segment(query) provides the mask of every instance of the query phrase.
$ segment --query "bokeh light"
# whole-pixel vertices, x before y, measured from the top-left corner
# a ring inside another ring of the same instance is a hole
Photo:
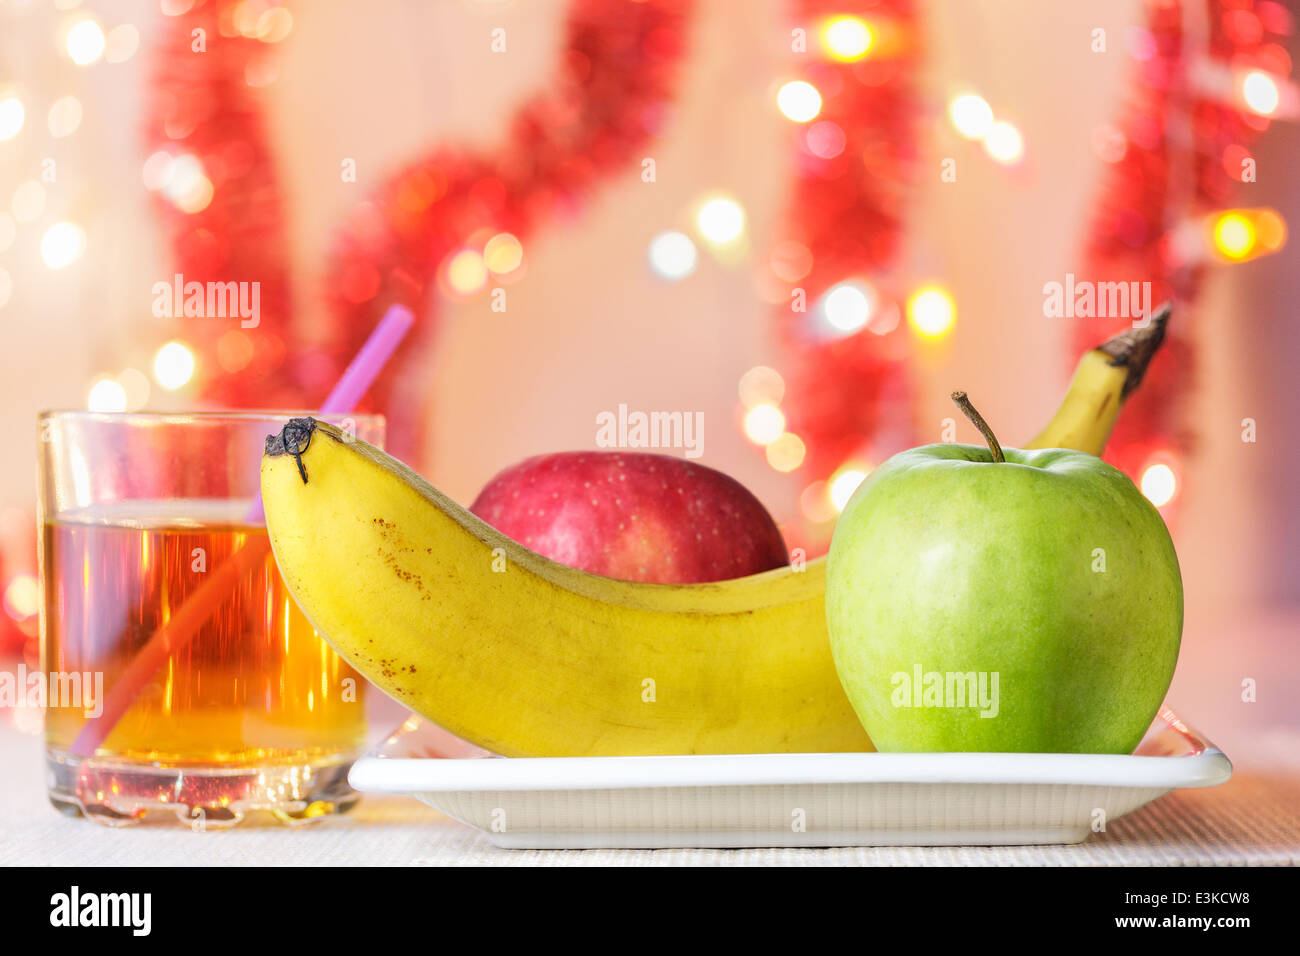
[[[864,58],[869,52],[873,43],[873,36],[869,26],[863,21],[856,17],[846,15],[835,17],[827,21],[820,32],[823,48],[831,58],[843,62],[853,62]]]
[[[716,244],[727,244],[737,239],[744,232],[745,216],[743,208],[735,200],[725,197],[716,197],[704,203],[699,210],[696,219],[698,229],[705,239]]]
[[[48,112],[47,121],[50,134],[56,138],[62,138],[74,134],[80,125],[83,117],[83,110],[80,101],[74,96],[69,95],[60,98],[53,103]]]
[[[85,246],[85,234],[79,226],[66,221],[54,224],[43,235],[40,246],[42,259],[48,268],[55,270],[61,269],[71,264],[83,253]]]
[[[3,601],[6,613],[15,620],[21,621],[34,615],[39,611],[40,596],[39,585],[33,574],[19,573],[12,578],[5,589]]]
[[[452,291],[460,295],[469,295],[479,291],[485,286],[488,278],[488,271],[483,256],[475,250],[465,249],[452,256],[447,265],[446,272],[446,280]]]
[[[695,245],[689,237],[678,231],[666,231],[655,236],[650,242],[648,254],[652,270],[661,277],[670,281],[677,281],[692,275],[696,269],[698,256]]]
[[[1270,252],[1274,252],[1280,249],[1286,244],[1287,234],[1287,225],[1284,219],[1274,208],[1262,208],[1257,211],[1255,219],[1256,239],[1260,249]]]
[[[148,377],[138,369],[128,368],[118,375],[116,380],[123,390],[125,398],[125,407],[127,411],[133,411],[142,408],[148,401],[151,389]]]
[[[293,18],[291,12],[285,7],[277,6],[266,9],[257,20],[255,31],[257,39],[267,43],[276,43],[286,38],[292,30],[293,24]]]
[[[120,63],[129,60],[137,51],[139,47],[140,35],[138,30],[133,24],[123,24],[111,29],[106,36],[104,57],[107,63]]]
[[[0,141],[5,141],[13,138],[21,131],[25,120],[25,110],[21,101],[16,96],[8,96],[0,100]]]
[[[256,39],[258,32],[258,21],[266,5],[258,0],[244,0],[231,5],[231,17],[227,22],[222,24],[223,33],[232,28],[241,36],[251,39]]]
[[[949,119],[958,133],[967,139],[978,140],[984,139],[990,132],[994,123],[993,110],[986,100],[974,93],[965,93],[954,97],[950,102],[948,108]]]
[[[187,384],[193,376],[195,369],[195,357],[190,348],[180,341],[169,341],[159,348],[155,355],[153,363],[153,373],[155,381],[163,388],[169,390],[176,390]]]
[[[931,285],[921,288],[912,295],[907,304],[908,321],[916,332],[924,338],[937,339],[949,333],[954,323],[956,310],[955,303],[947,291],[940,287]]]
[[[519,239],[512,234],[503,232],[495,235],[486,242],[483,255],[484,263],[488,270],[497,275],[507,275],[518,269],[523,261],[523,248]]]
[[[112,378],[102,377],[93,382],[89,390],[87,400],[87,408],[92,411],[99,412],[122,412],[126,410],[126,396],[125,391],[119,383]]]
[[[157,151],[147,158],[142,167],[142,180],[147,189],[154,191],[161,190],[169,183],[172,173],[174,158],[171,154],[165,151]]]
[[[775,405],[768,403],[760,403],[749,409],[744,418],[744,431],[748,439],[757,444],[766,445],[776,440],[785,432],[785,416]]]
[[[1242,98],[1248,108],[1259,115],[1272,115],[1277,109],[1280,102],[1280,91],[1273,77],[1263,71],[1253,70],[1246,74],[1242,83]]]
[[[103,55],[106,43],[104,34],[98,23],[90,19],[83,19],[70,29],[66,38],[66,50],[73,62],[83,66],[95,63]]]
[[[820,524],[828,522],[834,519],[838,513],[830,498],[828,482],[820,480],[811,483],[805,487],[800,496],[800,511],[807,520],[815,524]]]
[[[1019,131],[1013,124],[1005,121],[998,121],[992,125],[984,139],[984,146],[989,155],[999,163],[1010,164],[1017,162],[1024,156],[1023,140]]]
[[[1140,486],[1143,494],[1157,507],[1161,507],[1172,501],[1176,496],[1178,488],[1177,478],[1174,471],[1168,464],[1157,463],[1149,466],[1143,471],[1140,481]]]
[[[828,491],[831,504],[836,512],[842,512],[857,489],[866,478],[869,473],[870,469],[860,465],[846,465],[839,468],[829,481]]]
[[[786,240],[779,243],[773,248],[769,258],[769,266],[776,276],[787,282],[797,282],[809,273],[813,264],[813,257],[808,247],[802,243],[790,240]]]
[[[801,123],[809,122],[820,113],[822,102],[821,95],[813,85],[804,81],[790,81],[781,86],[778,92],[777,101],[780,111],[790,120]]]
[[[214,195],[213,185],[208,177],[200,160],[191,154],[184,154],[172,159],[161,172],[163,179],[162,191],[181,211],[192,214],[199,212],[208,206]],[[152,155],[145,165],[155,160]]]
[[[804,443],[796,434],[785,432],[765,446],[765,457],[770,467],[779,472],[786,473],[796,470],[802,465],[806,455],[806,448]]]
[[[820,312],[826,324],[836,333],[846,335],[854,333],[866,327],[872,317],[879,299],[873,287],[854,281],[846,281],[833,286],[823,297],[820,304]]]
[[[0,266],[0,308],[3,308],[8,302],[11,296],[13,286],[12,279],[8,271]]]
[[[823,159],[832,159],[841,154],[845,148],[847,140],[846,135],[840,126],[830,121],[820,121],[810,126],[805,135],[805,143],[809,152]]]
[[[739,380],[738,393],[742,403],[748,409],[763,403],[778,405],[784,399],[785,383],[781,375],[775,370],[766,366],[756,366],[746,371]]]
[[[1213,239],[1216,249],[1228,259],[1237,260],[1247,259],[1255,248],[1257,235],[1254,223],[1246,216],[1237,212],[1229,212],[1218,216],[1213,225]]]

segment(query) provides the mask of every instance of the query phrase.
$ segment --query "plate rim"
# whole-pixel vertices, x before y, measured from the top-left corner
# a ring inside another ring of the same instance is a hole
[[[1218,747],[1164,706],[1153,723],[1157,737],[1175,736],[1185,752],[1165,755],[953,752],[923,753],[802,753],[505,758],[361,757],[348,774],[351,786],[360,792],[406,794],[493,791],[554,791],[891,783],[922,784],[1061,785],[1172,789],[1213,787],[1230,779],[1233,765]]]

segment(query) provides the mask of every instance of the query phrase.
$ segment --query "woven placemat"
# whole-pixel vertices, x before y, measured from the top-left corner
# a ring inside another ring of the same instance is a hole
[[[915,847],[719,850],[610,850],[554,851],[504,850],[493,847],[483,835],[404,797],[366,797],[350,815],[291,830],[269,819],[249,819],[237,829],[220,833],[195,833],[166,818],[118,831],[57,814],[48,804],[42,786],[40,739],[5,727],[0,738],[0,865],[222,866],[227,865],[563,865],[711,865],[871,865],[1295,865],[1300,863],[1300,773],[1240,770],[1229,783],[1214,789],[1177,791],[1118,821],[1080,845],[1025,847]]]

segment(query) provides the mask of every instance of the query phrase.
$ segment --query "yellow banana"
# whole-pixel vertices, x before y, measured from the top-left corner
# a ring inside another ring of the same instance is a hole
[[[735,580],[700,584],[662,585],[611,580],[559,565],[519,545],[457,505],[396,459],[325,424],[297,418],[268,442],[262,469],[262,491],[269,534],[281,572],[296,601],[339,652],[378,686],[423,716],[475,744],[508,756],[860,751],[873,749],[840,686],[829,649],[824,612],[825,559]],[[1147,328],[1119,336],[1084,357],[1058,414],[1031,447],[1068,447],[1100,453],[1124,398],[1135,388],[1161,339],[1169,311],[1165,307]]]
[[[270,443],[262,468],[262,490],[270,538],[286,584],[309,618],[345,658],[389,694],[437,724],[482,747],[510,756],[611,755],[871,750],[871,744],[841,689],[829,650],[823,607],[824,562],[716,583],[665,585],[618,581],[564,567],[522,547],[451,501],[400,462],[326,424],[297,419]]]
[[[1066,395],[1053,418],[1040,434],[1023,447],[1029,448],[1069,448],[1101,456],[1125,399],[1139,386],[1152,357],[1163,341],[1172,307],[1167,303],[1159,308],[1145,327],[1131,329],[1110,339],[1081,358]]]

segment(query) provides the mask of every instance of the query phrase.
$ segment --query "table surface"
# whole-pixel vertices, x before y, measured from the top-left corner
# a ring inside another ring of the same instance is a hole
[[[0,865],[222,866],[227,865],[695,865],[1300,865],[1300,768],[1278,771],[1240,770],[1229,783],[1214,789],[1177,791],[1118,821],[1080,845],[1029,847],[900,847],[819,849],[530,851],[496,849],[483,835],[405,797],[366,797],[352,813],[294,829],[253,816],[231,831],[196,833],[166,817],[121,830],[63,816],[52,809],[44,796],[40,737],[0,724]]]
[[[675,865],[1203,865],[1300,864],[1300,693],[1300,659],[1295,638],[1300,632],[1300,608],[1259,614],[1226,607],[1217,612],[1191,614],[1169,700],[1173,709],[1210,737],[1235,763],[1233,779],[1218,788],[1176,791],[1117,821],[1081,845],[1033,847],[896,847],[823,849],[526,851],[497,849],[481,834],[405,797],[366,797],[351,814],[291,830],[271,820],[249,819],[233,831],[198,833],[164,818],[119,831],[57,814],[45,800],[41,738],[16,728],[39,726],[39,716],[20,722],[0,713],[0,865]],[[385,700],[375,700],[374,729],[378,732],[400,724],[405,711]],[[1243,681],[1248,678],[1255,692],[1243,694]]]

